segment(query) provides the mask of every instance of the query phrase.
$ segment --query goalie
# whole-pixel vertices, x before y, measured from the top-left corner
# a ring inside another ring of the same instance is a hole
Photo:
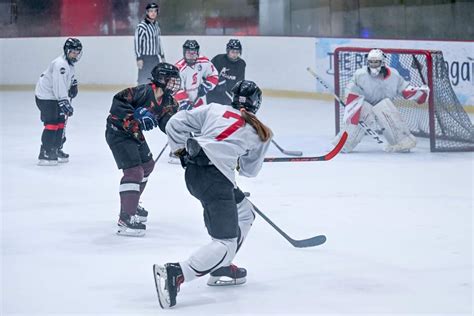
[[[357,70],[347,87],[346,107],[344,116],[345,126],[336,137],[333,142],[337,143],[343,132],[347,131],[349,136],[342,152],[352,152],[365,135],[365,130],[357,122],[362,121],[370,128],[374,130],[379,125],[388,144],[384,150],[388,152],[408,152],[416,146],[416,139],[411,133],[407,125],[392,101],[396,96],[401,95],[406,99],[422,104],[428,100],[429,89],[427,86],[415,87],[401,77],[396,69],[386,66],[384,61],[385,55],[381,49],[373,49],[368,53],[367,62],[367,68],[362,68]]]

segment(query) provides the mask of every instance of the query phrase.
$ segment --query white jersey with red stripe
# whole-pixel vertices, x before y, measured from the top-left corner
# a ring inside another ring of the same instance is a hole
[[[36,85],[35,94],[39,99],[48,100],[61,100],[68,99],[68,93],[75,76],[75,70],[74,65],[70,65],[63,54],[52,61],[46,70],[41,75]]]
[[[241,116],[240,111],[230,106],[216,103],[212,103],[187,111],[180,111],[171,117],[166,127],[166,131],[170,147],[173,152],[179,149],[185,148],[186,140],[194,134],[196,139],[211,162],[235,185],[235,169],[239,163],[239,174],[248,177],[255,177],[261,169],[265,155],[270,144],[270,140],[263,142],[259,137],[253,126],[247,124]]]
[[[359,95],[364,96],[366,102],[370,103],[371,105],[375,105],[386,98],[392,99],[399,95],[408,87],[409,83],[400,75],[396,69],[386,66],[387,74],[384,76],[380,74],[376,76],[372,76],[365,67],[357,70],[354,74],[346,89],[347,94],[352,93]]]
[[[209,84],[211,91],[218,84],[218,72],[210,60],[204,56],[199,56],[195,64],[191,66],[187,64],[184,58],[177,62],[176,65],[180,72],[181,82],[182,80],[181,89],[175,95],[176,100],[180,103],[184,101],[189,101],[193,102],[195,108],[206,103],[206,96],[197,97],[199,85],[205,81]]]

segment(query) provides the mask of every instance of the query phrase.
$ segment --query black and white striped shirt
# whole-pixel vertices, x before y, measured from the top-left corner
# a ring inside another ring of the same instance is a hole
[[[135,52],[137,60],[144,56],[161,56],[162,59],[164,55],[161,39],[161,33],[160,28],[157,22],[151,22],[147,19],[145,19],[138,24],[135,33],[134,41],[135,47]]]

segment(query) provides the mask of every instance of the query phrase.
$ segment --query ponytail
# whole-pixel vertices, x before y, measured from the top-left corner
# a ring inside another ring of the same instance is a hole
[[[271,138],[272,134],[272,132],[270,128],[269,128],[260,121],[253,113],[249,112],[244,108],[241,108],[240,110],[242,118],[255,129],[262,142],[266,142],[267,141]]]

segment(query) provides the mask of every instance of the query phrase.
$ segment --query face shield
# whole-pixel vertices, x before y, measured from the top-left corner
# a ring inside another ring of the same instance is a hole
[[[382,61],[378,59],[374,59],[372,60],[368,60],[367,62],[369,71],[372,76],[376,76],[380,73],[382,66]]]

